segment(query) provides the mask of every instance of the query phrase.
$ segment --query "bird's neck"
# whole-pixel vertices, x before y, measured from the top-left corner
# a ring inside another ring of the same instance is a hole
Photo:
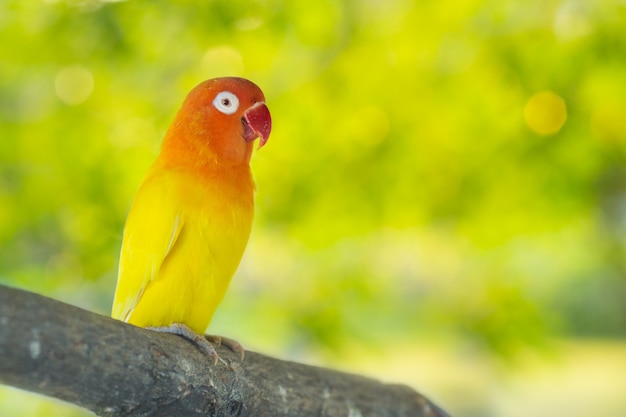
[[[218,170],[249,169],[249,165],[253,148],[253,143],[245,143],[241,137],[237,136],[232,138],[221,136],[210,128],[181,122],[172,124],[163,141],[159,158],[169,165],[176,165],[200,168],[204,170]]]

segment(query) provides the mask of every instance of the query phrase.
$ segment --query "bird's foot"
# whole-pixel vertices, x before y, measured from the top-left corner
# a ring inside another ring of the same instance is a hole
[[[218,360],[224,362],[217,353],[210,340],[204,336],[196,333],[190,328],[184,324],[180,323],[174,323],[168,326],[147,327],[147,329],[158,332],[175,334],[181,336],[195,344],[198,348],[211,357],[214,361],[214,365],[217,365]],[[213,343],[217,346],[221,343]]]
[[[218,346],[222,345],[230,350],[234,353],[239,354],[241,358],[241,361],[243,361],[245,355],[245,351],[241,344],[237,341],[233,339],[228,338],[217,335],[206,335],[205,333],[204,338],[213,345]]]

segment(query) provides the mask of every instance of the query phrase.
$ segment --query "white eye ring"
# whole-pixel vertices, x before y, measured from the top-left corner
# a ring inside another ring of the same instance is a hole
[[[234,94],[228,91],[223,91],[218,94],[213,101],[213,104],[216,109],[225,114],[232,114],[237,111],[239,105],[239,101],[238,97]]]

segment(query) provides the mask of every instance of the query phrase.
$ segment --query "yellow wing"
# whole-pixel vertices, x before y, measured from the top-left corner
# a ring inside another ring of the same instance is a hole
[[[147,179],[139,189],[131,208],[125,226],[121,251],[117,285],[112,310],[112,317],[121,320],[128,322],[133,311],[149,285],[155,279],[161,266],[176,244],[185,223],[184,215],[180,209],[176,191],[173,182],[165,176],[156,176]]]

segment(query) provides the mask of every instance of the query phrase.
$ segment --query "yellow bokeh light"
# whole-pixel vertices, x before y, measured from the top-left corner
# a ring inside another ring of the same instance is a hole
[[[566,42],[581,38],[590,34],[592,29],[589,22],[589,16],[588,12],[582,5],[577,2],[571,1],[565,1],[559,8],[555,14],[553,25],[553,30],[558,40],[562,42]]]
[[[55,78],[55,92],[60,100],[69,105],[77,105],[83,102],[92,94],[94,86],[94,80],[90,70],[78,65],[62,68],[57,74]]]
[[[528,127],[535,132],[541,135],[546,135],[553,134],[559,131],[565,123],[567,116],[567,112],[565,103],[563,99],[552,91],[544,91],[535,94],[529,99],[524,108],[524,118]]]
[[[207,50],[202,59],[202,68],[207,78],[218,77],[223,76],[242,75],[244,70],[243,58],[238,50],[229,46],[220,46]]]

